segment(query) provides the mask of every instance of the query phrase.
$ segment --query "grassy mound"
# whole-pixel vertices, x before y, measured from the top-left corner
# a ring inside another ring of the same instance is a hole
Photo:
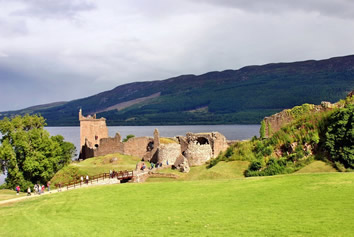
[[[337,170],[328,164],[322,161],[315,161],[310,164],[306,166],[295,173],[314,173],[331,172],[338,172]]]
[[[141,160],[140,158],[116,153],[117,154],[110,154],[105,156],[101,156],[87,159],[81,162],[73,162],[68,166],[56,173],[56,175],[51,179],[52,184],[60,183],[65,183],[73,180],[78,178],[82,175],[84,176],[88,175],[91,176],[105,172],[109,172],[109,170],[113,170],[117,171],[122,170],[133,170],[136,168],[136,164]]]
[[[173,179],[171,180],[180,181],[203,180],[223,179],[244,178],[243,172],[248,168],[249,162],[245,161],[235,161],[231,162],[220,162],[215,166],[207,170],[207,165],[192,167],[189,173],[182,173],[176,170],[167,169],[159,171],[159,173],[171,173],[177,175],[179,179]],[[152,178],[147,179],[147,182],[153,182],[168,181],[172,179],[168,178]]]
[[[48,195],[0,207],[0,232],[2,236],[125,236],[271,236],[350,236],[354,235],[352,223],[354,216],[354,173],[327,173],[323,174],[306,174],[226,180],[217,180],[182,182],[151,183],[120,185],[99,186]]]

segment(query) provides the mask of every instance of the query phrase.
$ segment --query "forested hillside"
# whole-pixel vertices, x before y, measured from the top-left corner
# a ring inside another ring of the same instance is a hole
[[[322,101],[336,102],[354,88],[354,56],[346,56],[317,61],[311,60],[302,62],[269,64],[261,66],[249,66],[236,70],[228,70],[220,72],[210,72],[199,76],[191,75],[185,75],[161,81],[138,82],[122,85],[108,91],[89,97],[60,104],[47,108],[40,108],[30,111],[32,113],[39,113],[47,119],[48,125],[78,125],[78,112],[81,107],[85,114],[99,113],[97,115],[106,117],[109,125],[142,125],[173,124],[246,124],[259,123],[264,117],[299,104],[308,103],[318,104]],[[0,113],[0,117],[29,112],[23,109],[22,111],[4,112]]]

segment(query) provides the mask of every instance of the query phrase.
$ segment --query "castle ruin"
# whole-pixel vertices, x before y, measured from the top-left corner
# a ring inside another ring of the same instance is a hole
[[[79,113],[80,125],[80,143],[81,149],[79,158],[83,159],[115,153],[117,153],[139,157],[144,161],[148,161],[154,163],[161,163],[173,166],[177,168],[188,166],[202,165],[207,161],[218,156],[220,152],[225,151],[228,147],[228,143],[224,135],[217,132],[205,133],[187,133],[186,136],[179,136],[172,138],[161,138],[157,129],[155,129],[153,137],[134,137],[125,142],[122,142],[120,134],[116,133],[115,137],[109,137],[105,118],[96,119],[96,115],[83,117],[81,109]]]

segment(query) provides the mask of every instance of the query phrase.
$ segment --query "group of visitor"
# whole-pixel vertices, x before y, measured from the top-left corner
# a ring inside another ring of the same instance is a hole
[[[35,194],[40,195],[43,193],[44,193],[45,189],[45,186],[44,185],[36,184],[35,183],[34,188]]]
[[[89,176],[87,175],[86,174],[85,183],[88,184],[89,180]],[[84,181],[84,177],[82,175],[80,178],[80,183],[81,185]]]
[[[40,185],[38,182],[37,184],[35,184],[33,189],[35,193],[35,194],[39,195],[43,193],[44,193],[45,189],[45,186],[44,185]],[[31,196],[32,195],[32,191],[30,187],[28,187],[27,190],[27,196]],[[15,189],[16,190],[16,194],[19,195],[20,190],[20,186],[18,184]],[[50,192],[50,188],[51,182],[49,181],[48,180],[47,185],[48,192]]]
[[[111,169],[109,172],[110,179],[111,178],[113,178],[117,176],[118,175],[118,171],[117,173],[113,168],[113,172]]]
[[[152,162],[151,163],[150,171],[151,170],[154,168],[157,168],[162,167],[162,162],[157,162],[156,164]]]
[[[153,162],[151,162],[150,165],[151,165],[149,169],[149,170],[153,170],[151,169],[162,167],[163,163],[161,162],[157,162],[156,164]],[[136,168],[136,170],[140,170],[143,171],[147,168],[145,163],[143,162],[140,166],[140,163],[137,163]],[[168,161],[166,163],[168,166]]]

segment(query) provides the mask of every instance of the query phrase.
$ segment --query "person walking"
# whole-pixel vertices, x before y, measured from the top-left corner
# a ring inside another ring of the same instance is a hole
[[[20,185],[16,186],[16,190],[18,196],[20,191],[20,186],[18,186]]]
[[[31,191],[30,187],[28,187],[27,192],[27,196],[31,196]]]
[[[47,185],[48,192],[50,192],[50,188],[51,182],[49,181],[48,180]]]
[[[87,185],[89,181],[89,176],[87,174],[86,176],[86,181]]]
[[[80,178],[80,185],[83,184],[83,180],[84,180],[82,175]]]

